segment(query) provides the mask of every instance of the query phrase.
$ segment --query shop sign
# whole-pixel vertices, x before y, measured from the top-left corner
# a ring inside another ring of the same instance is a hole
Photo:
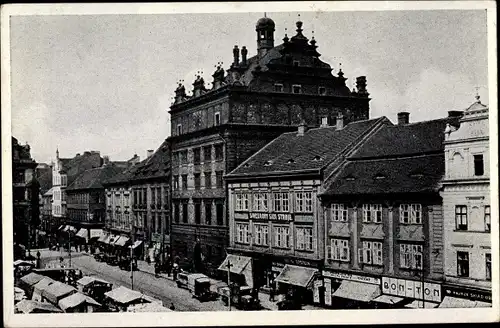
[[[443,286],[444,292],[444,296],[451,296],[455,297],[468,299],[473,301],[492,302],[491,292],[487,291],[475,290],[470,290],[462,289],[455,287]]]
[[[382,277],[382,292],[385,294],[409,298],[420,300],[424,299],[428,301],[441,302],[442,298],[441,291],[441,284],[434,283],[430,283],[418,281],[409,280],[386,277]]]
[[[325,271],[323,274],[326,277],[335,278],[333,279],[349,280],[366,283],[373,284],[380,284],[380,280],[381,279],[372,277],[353,274],[348,273],[334,272]]]
[[[297,215],[297,213],[294,217],[294,221],[297,222],[314,222],[314,216],[312,215]]]
[[[314,303],[320,303],[320,293],[319,286],[320,288],[323,284],[324,283],[320,280],[315,280],[313,284],[313,293]]]
[[[294,258],[288,258],[284,257],[283,260],[284,263],[287,264],[299,266],[312,267],[314,268],[317,267],[316,263],[304,259]],[[277,263],[278,262],[273,262],[273,265]]]
[[[262,220],[281,221],[292,221],[292,214],[288,213],[268,213],[254,212],[250,212],[248,213],[249,219],[256,220]]]
[[[332,304],[332,284],[331,279],[326,278],[324,279],[325,291],[325,305],[331,306]]]

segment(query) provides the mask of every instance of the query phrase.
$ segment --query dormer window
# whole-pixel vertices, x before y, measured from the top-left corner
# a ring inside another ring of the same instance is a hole
[[[321,120],[321,125],[323,126],[327,126],[328,124],[328,117],[324,116],[326,117],[322,117]]]
[[[274,85],[274,91],[277,92],[283,92],[283,84],[277,84],[279,83],[275,84]]]
[[[216,112],[214,115],[214,124],[215,126],[219,126],[220,124],[220,112]]]
[[[291,164],[295,163],[295,160],[291,158],[291,160],[290,158],[287,162],[287,164]]]
[[[271,166],[273,163],[273,161],[269,160],[265,162],[264,165],[265,166]]]
[[[246,163],[242,166],[246,168],[250,167],[250,164],[249,163]]]
[[[377,180],[382,180],[386,178],[386,176],[382,174],[377,174],[374,178]]]
[[[344,180],[349,181],[354,181],[355,179],[356,178],[351,175],[348,176],[344,178],[346,179]]]
[[[322,161],[323,159],[321,156],[317,155],[315,156],[314,156],[313,160],[316,161]]]
[[[319,87],[318,90],[318,94],[321,95],[326,95],[326,88],[324,87]]]
[[[298,60],[294,60],[293,62],[293,66],[295,67],[299,67],[300,62]]]
[[[295,94],[301,94],[302,92],[301,85],[293,85],[292,88],[292,92]]]
[[[177,135],[181,135],[182,133],[182,124],[178,124],[177,127]]]

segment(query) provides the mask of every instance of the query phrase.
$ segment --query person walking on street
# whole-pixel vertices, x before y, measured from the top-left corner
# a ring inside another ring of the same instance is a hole
[[[155,262],[155,277],[158,277],[159,271],[159,266],[160,266],[159,262]]]
[[[176,263],[174,263],[173,268],[173,280],[175,281],[177,278],[178,268],[178,264]]]
[[[270,285],[269,297],[269,301],[270,301],[274,302],[275,300],[275,282],[273,279]]]
[[[170,310],[174,311],[175,310],[175,306],[174,306],[173,302],[172,302],[169,308],[170,308]]]

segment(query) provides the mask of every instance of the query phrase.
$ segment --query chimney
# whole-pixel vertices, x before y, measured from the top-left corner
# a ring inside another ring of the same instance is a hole
[[[109,156],[103,156],[103,165],[108,165],[109,163]]]
[[[321,122],[320,126],[321,128],[328,127],[328,117],[326,116],[322,117],[321,118]]]
[[[343,114],[340,112],[339,112],[336,119],[336,130],[339,130],[343,129],[344,125]]]
[[[451,118],[461,118],[463,115],[463,111],[459,111],[453,110],[455,111],[448,111],[448,117]]]
[[[147,158],[149,158],[153,155],[154,151],[155,150],[147,150]]]
[[[247,63],[247,57],[248,51],[246,47],[247,46],[243,46],[241,50],[242,60],[242,64],[244,67]]]
[[[305,132],[307,131],[307,127],[305,121],[302,121],[298,127],[298,131],[297,136],[304,136]]]
[[[411,115],[407,112],[400,112],[397,114],[398,120],[398,125],[404,125],[409,124],[409,115]]]
[[[239,64],[239,49],[237,45],[235,45],[233,49],[233,55],[234,59],[233,66],[238,66]]]

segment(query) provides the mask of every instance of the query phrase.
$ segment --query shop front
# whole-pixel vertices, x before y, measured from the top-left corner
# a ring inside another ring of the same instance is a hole
[[[441,284],[433,282],[425,282],[414,280],[394,278],[395,277],[382,277],[381,287],[382,291],[381,299],[392,303],[386,303],[386,307],[393,308],[434,308],[438,307],[442,299],[442,288]]]
[[[322,281],[316,283],[314,287],[315,291],[315,303],[320,301],[319,287],[324,287],[324,305],[327,307],[341,309],[365,309],[376,308],[379,306],[374,301],[382,295],[380,286],[381,282],[380,278],[349,273],[328,271],[324,271]]]
[[[233,284],[240,286],[248,286],[253,288],[254,284],[253,271],[252,259],[251,257],[232,254],[228,254],[224,261],[221,264],[218,269],[220,271],[226,273],[222,275],[224,275],[227,280],[227,276],[229,273],[229,281]]]
[[[443,292],[444,298],[438,308],[467,308],[488,307],[492,307],[492,301],[491,290],[486,290],[462,286],[450,285],[444,285],[443,288]]]

